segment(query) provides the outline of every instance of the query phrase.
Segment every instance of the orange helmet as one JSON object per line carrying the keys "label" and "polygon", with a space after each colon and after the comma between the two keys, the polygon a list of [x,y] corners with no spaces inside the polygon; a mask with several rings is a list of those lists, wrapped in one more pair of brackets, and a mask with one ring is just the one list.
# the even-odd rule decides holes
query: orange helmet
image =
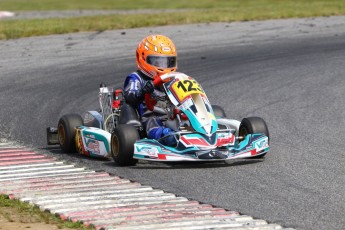
{"label": "orange helmet", "polygon": [[177,67],[177,54],[176,49],[174,44],[168,37],[161,35],[150,35],[142,40],[139,44],[136,51],[136,60],[139,71],[140,70],[147,75],[153,78],[169,72],[176,71]]}

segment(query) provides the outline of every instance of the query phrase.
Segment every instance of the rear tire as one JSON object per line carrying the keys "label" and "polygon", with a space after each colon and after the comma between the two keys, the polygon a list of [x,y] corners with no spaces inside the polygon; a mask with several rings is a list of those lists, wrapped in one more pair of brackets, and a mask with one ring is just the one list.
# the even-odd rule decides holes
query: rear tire
{"label": "rear tire", "polygon": [[[268,128],[266,123],[262,118],[258,117],[247,117],[249,118],[244,118],[241,122],[239,129],[239,136],[245,137],[246,135],[251,134],[259,133],[263,133],[268,137],[268,141],[270,141]],[[267,153],[258,156],[252,157],[250,158],[257,158],[255,159],[262,158],[266,155],[266,154]]]}
{"label": "rear tire", "polygon": [[226,114],[224,110],[221,106],[217,105],[212,105],[212,108],[215,116],[221,118],[226,118]]}
{"label": "rear tire", "polygon": [[66,114],[59,119],[58,126],[58,136],[59,144],[62,150],[67,153],[71,153],[76,152],[75,133],[75,129],[77,126],[81,126],[83,125],[83,121],[80,115],[78,114]]}
{"label": "rear tire", "polygon": [[122,124],[115,128],[115,129],[111,136],[111,154],[114,160],[118,165],[123,166],[131,166],[135,165],[138,161],[137,159],[133,159],[134,151],[134,143],[138,140],[140,139],[139,136],[137,129],[131,125]]}

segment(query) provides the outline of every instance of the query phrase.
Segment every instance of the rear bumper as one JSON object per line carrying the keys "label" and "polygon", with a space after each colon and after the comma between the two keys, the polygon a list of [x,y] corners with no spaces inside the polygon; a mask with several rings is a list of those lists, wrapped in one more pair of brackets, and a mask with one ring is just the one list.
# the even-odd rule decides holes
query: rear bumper
{"label": "rear bumper", "polygon": [[47,145],[55,145],[59,144],[58,136],[58,132],[57,128],[53,127],[47,127],[46,131],[47,137]]}

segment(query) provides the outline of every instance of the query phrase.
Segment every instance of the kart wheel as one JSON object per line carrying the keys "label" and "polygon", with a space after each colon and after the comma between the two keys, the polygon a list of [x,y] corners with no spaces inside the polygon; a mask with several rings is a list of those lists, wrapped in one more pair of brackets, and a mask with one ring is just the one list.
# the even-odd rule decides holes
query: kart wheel
{"label": "kart wheel", "polygon": [[214,114],[216,117],[225,118],[226,116],[226,114],[224,110],[221,106],[217,105],[212,105],[212,108],[214,112]]}
{"label": "kart wheel", "polygon": [[[270,140],[269,135],[269,133],[266,122],[261,118],[259,117],[247,117],[249,118],[244,118],[241,122],[239,129],[239,135],[240,137],[244,137],[249,134],[259,133],[263,133],[268,137],[268,141]],[[252,157],[250,158],[263,158],[266,154],[267,153],[258,156]]]}
{"label": "kart wheel", "polygon": [[140,139],[139,136],[137,129],[130,125],[122,124],[115,128],[115,129],[111,136],[111,153],[114,160],[118,165],[123,166],[131,166],[136,164],[138,160],[134,159],[133,160],[134,148],[134,143],[138,140]]}
{"label": "kart wheel", "polygon": [[81,126],[83,125],[83,121],[80,115],[78,114],[68,114],[63,116],[59,119],[58,126],[58,136],[59,144],[61,148],[64,152],[69,153],[76,152],[75,135],[75,129],[77,126]]}

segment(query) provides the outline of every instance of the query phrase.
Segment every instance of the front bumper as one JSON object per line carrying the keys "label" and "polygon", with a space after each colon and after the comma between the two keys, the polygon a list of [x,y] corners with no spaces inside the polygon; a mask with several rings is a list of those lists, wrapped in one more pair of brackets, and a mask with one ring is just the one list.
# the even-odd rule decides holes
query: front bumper
{"label": "front bumper", "polygon": [[135,143],[134,154],[134,159],[141,159],[153,161],[164,161],[168,162],[181,161],[218,161],[235,159],[244,158],[256,157],[266,153],[269,151],[268,141],[268,137],[264,135],[260,134],[249,134],[242,142],[233,146],[223,146],[219,148],[215,147],[211,148],[206,148],[202,149],[195,146],[181,150],[163,145],[156,140],[148,139],[144,139],[140,140]]}

